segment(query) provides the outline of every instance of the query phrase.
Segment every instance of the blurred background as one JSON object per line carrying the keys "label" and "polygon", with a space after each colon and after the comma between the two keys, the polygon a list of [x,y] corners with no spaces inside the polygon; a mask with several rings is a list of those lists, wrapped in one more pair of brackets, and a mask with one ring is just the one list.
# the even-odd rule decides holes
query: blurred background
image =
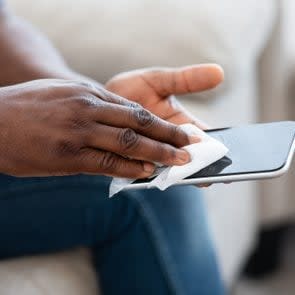
{"label": "blurred background", "polygon": [[[213,62],[223,66],[226,78],[224,84],[214,91],[181,98],[183,102],[197,116],[214,127],[232,126],[257,122],[264,122],[282,120],[295,120],[295,1],[285,0],[155,0],[7,0],[17,14],[29,20],[48,36],[64,55],[73,68],[102,82],[119,72],[143,67],[158,66],[179,66],[191,64]],[[277,180],[214,186],[204,191],[212,231],[224,279],[232,295],[295,294],[295,174],[293,169],[287,176]],[[83,258],[79,252],[74,254],[81,268]],[[66,276],[64,267],[60,276]],[[71,264],[71,273],[75,268]]]}

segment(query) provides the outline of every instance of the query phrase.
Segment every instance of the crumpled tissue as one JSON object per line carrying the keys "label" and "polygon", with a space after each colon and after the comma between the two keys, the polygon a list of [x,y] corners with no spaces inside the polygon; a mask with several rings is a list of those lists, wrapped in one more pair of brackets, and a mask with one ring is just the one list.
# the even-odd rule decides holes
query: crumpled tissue
{"label": "crumpled tissue", "polygon": [[[222,143],[210,136],[194,125],[190,124],[185,124],[180,127],[190,135],[197,135],[201,140],[200,142],[183,147],[190,154],[191,158],[190,162],[182,166],[158,167],[152,177],[156,177],[148,183],[148,188],[157,188],[161,190],[164,190],[181,180],[199,171],[224,157],[228,152],[228,148]],[[128,185],[137,180],[135,179],[117,178],[113,178],[109,190],[109,197],[113,196],[122,190]]]}

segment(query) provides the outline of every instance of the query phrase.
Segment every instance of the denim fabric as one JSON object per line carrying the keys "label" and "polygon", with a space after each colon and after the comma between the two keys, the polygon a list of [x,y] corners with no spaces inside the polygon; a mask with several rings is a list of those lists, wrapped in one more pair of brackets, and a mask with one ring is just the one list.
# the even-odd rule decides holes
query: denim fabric
{"label": "denim fabric", "polygon": [[96,268],[104,295],[126,294],[155,295],[219,295],[224,294],[214,251],[206,223],[206,218],[201,196],[195,187],[175,187],[162,192],[155,190],[146,190],[122,193],[111,199],[107,199],[110,178],[93,176],[81,176],[38,178],[17,178],[0,175],[0,258],[5,258],[52,252],[78,246],[89,246],[93,251],[93,263]]}

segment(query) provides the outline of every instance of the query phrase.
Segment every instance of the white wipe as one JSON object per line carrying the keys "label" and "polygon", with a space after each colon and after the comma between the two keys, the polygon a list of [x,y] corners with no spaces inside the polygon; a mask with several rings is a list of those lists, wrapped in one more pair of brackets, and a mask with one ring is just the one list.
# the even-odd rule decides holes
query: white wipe
{"label": "white wipe", "polygon": [[[190,135],[195,135],[200,136],[201,142],[187,146],[183,148],[188,151],[191,157],[191,162],[182,166],[161,167],[157,169],[156,174],[157,175],[148,185],[149,188],[156,187],[163,190],[183,179],[201,170],[222,158],[228,153],[228,149],[220,142],[206,134],[204,131],[191,124],[185,124],[180,127]],[[109,197],[111,197],[116,194],[127,186],[135,181],[135,179],[114,178],[110,184]]]}

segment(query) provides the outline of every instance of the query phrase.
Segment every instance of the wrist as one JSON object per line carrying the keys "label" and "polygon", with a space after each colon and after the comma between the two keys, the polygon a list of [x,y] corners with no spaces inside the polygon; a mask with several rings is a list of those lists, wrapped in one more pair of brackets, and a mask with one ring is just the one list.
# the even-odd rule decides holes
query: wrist
{"label": "wrist", "polygon": [[97,84],[99,83],[70,69],[69,67],[65,66],[60,66],[50,69],[43,69],[31,67],[23,68],[15,71],[10,75],[6,75],[4,79],[0,79],[0,86],[6,86],[13,85],[30,81],[34,80],[45,79],[61,79],[68,80],[85,81]]}

